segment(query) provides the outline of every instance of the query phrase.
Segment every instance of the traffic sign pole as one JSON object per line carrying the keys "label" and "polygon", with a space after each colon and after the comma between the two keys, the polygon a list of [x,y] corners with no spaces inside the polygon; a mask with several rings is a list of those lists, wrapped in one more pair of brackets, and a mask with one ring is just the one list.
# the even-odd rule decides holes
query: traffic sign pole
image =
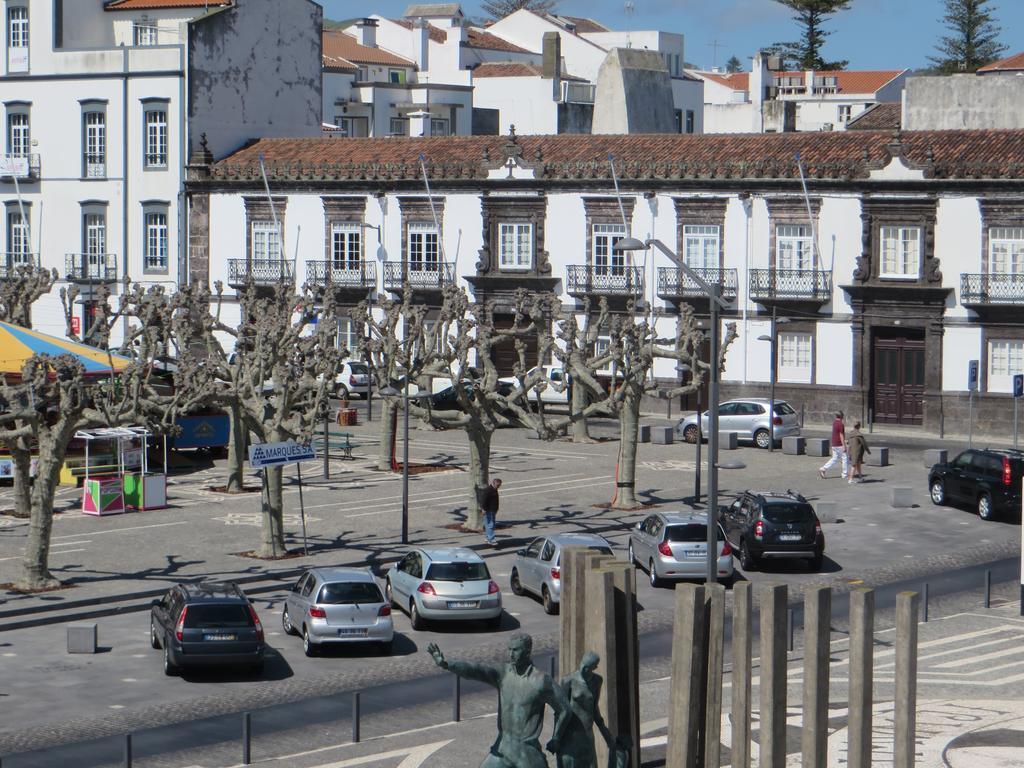
{"label": "traffic sign pole", "polygon": [[974,393],[977,391],[979,383],[979,360],[968,360],[968,379],[969,401],[969,423],[968,448],[973,447],[973,409]]}
{"label": "traffic sign pole", "polygon": [[299,495],[301,524],[302,528],[304,555],[308,556],[308,547],[306,527],[306,520],[304,512],[303,490],[301,468],[301,462],[296,463]]}
{"label": "traffic sign pole", "polygon": [[1014,449],[1018,449],[1018,412],[1019,400],[1024,394],[1024,374],[1014,374],[1013,379],[1014,418]]}

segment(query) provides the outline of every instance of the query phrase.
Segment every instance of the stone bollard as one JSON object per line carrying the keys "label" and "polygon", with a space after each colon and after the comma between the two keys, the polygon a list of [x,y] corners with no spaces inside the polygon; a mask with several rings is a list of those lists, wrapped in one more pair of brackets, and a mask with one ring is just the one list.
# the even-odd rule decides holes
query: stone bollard
{"label": "stone bollard", "polygon": [[736,450],[738,447],[738,434],[734,432],[719,432],[719,450]]}
{"label": "stone bollard", "polygon": [[784,437],[782,440],[782,450],[785,455],[801,455],[805,453],[806,447],[806,438],[802,437]]}
{"label": "stone bollard", "polygon": [[564,677],[575,671],[585,650],[586,580],[586,574],[592,567],[605,561],[615,560],[612,556],[602,554],[581,546],[567,546],[562,549],[560,562],[562,583],[560,607],[559,676]]}
{"label": "stone bollard", "polygon": [[651,425],[640,425],[638,432],[638,441],[641,443],[647,443],[651,442]]}
{"label": "stone bollard", "polygon": [[850,630],[848,732],[848,768],[870,768],[872,761],[873,666],[874,598],[874,592],[869,589],[854,589],[850,594]]}
{"label": "stone bollard", "polygon": [[870,454],[866,454],[864,463],[869,466],[880,467],[884,467],[889,466],[889,448],[882,446],[876,447],[872,446]]}
{"label": "stone bollard", "polygon": [[807,440],[806,451],[807,455],[818,457],[827,457],[831,455],[830,439],[826,438],[811,438]]}
{"label": "stone bollard", "polygon": [[924,468],[929,469],[936,464],[945,464],[948,460],[948,451],[945,449],[927,449],[922,452]]}
{"label": "stone bollard", "polygon": [[98,635],[96,623],[85,624],[73,625],[67,627],[67,652],[73,654],[81,653],[88,654],[95,654],[97,650],[97,641]]}
{"label": "stone bollard", "polygon": [[700,742],[704,691],[702,685],[705,667],[705,614],[706,608],[704,587],[681,583],[675,589],[675,611],[672,646],[670,699],[668,718],[668,738],[665,767],[670,768],[691,768],[698,765],[701,757]]}
{"label": "stone bollard", "polygon": [[890,507],[899,508],[908,508],[913,506],[913,489],[908,487],[895,487],[891,489]]}
{"label": "stone bollard", "polygon": [[674,427],[655,426],[650,428],[651,430],[651,442],[655,444],[668,445],[672,444],[673,442]]}
{"label": "stone bollard", "polygon": [[732,649],[731,692],[732,734],[731,748],[732,752],[731,760],[732,768],[750,768],[751,745],[752,643],[752,587],[748,581],[740,581],[733,585]]}
{"label": "stone bollard", "polygon": [[828,717],[830,664],[831,588],[823,586],[809,588],[805,596],[804,623],[804,655],[802,753],[802,764],[804,768],[816,768],[827,764]]}
{"label": "stone bollard", "polygon": [[818,502],[816,506],[816,512],[821,523],[826,524],[835,523],[837,519],[837,506],[835,502]]}
{"label": "stone bollard", "polygon": [[766,584],[759,586],[760,634],[760,661],[761,669],[760,692],[760,724],[759,735],[760,755],[759,768],[786,768],[787,667],[787,586],[780,584]]}

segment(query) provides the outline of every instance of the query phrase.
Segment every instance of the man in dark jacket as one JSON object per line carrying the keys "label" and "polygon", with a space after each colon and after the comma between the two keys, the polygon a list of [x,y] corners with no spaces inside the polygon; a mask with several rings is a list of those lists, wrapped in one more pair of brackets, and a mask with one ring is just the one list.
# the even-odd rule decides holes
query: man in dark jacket
{"label": "man in dark jacket", "polygon": [[489,545],[494,546],[495,542],[494,536],[496,516],[499,508],[499,489],[502,483],[501,479],[496,478],[487,486],[483,490],[481,494],[481,508],[484,514],[485,536]]}

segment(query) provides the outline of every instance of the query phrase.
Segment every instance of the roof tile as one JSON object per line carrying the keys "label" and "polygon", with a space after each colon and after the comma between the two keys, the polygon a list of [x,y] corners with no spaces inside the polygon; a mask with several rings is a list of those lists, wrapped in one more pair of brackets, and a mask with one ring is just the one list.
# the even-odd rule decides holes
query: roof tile
{"label": "roof tile", "polygon": [[414,62],[383,49],[365,46],[361,44],[352,36],[336,30],[326,30],[322,32],[323,52],[323,65],[328,68],[336,68],[342,65],[335,63],[342,59],[345,63],[386,65],[408,67],[415,67]]}
{"label": "roof tile", "polygon": [[[543,69],[540,65],[527,62],[485,62],[478,65],[471,70],[474,78],[509,77],[543,77]],[[562,80],[585,81],[583,78],[565,73],[561,73]]]}
{"label": "roof tile", "polygon": [[112,0],[105,5],[104,10],[110,11],[125,10],[144,10],[174,8],[203,8],[207,6],[227,6],[233,4],[233,0]]}
{"label": "roof tile", "polygon": [[1009,71],[1019,71],[1024,70],[1024,52],[1021,52],[979,68],[976,72],[981,73]]}
{"label": "roof tile", "polygon": [[895,130],[901,128],[902,110],[901,102],[884,102],[873,105],[847,123],[847,130]]}

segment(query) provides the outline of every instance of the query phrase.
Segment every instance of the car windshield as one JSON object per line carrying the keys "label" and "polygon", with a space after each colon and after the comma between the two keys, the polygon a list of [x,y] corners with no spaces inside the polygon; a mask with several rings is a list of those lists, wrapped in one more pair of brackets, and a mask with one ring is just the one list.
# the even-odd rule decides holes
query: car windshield
{"label": "car windshield", "polygon": [[249,627],[254,626],[251,613],[246,605],[237,604],[203,604],[187,606],[184,624],[185,628],[214,627]]}
{"label": "car windshield", "polygon": [[806,505],[796,504],[779,503],[765,505],[763,512],[763,518],[772,523],[783,523],[803,522],[809,519],[811,513]]}
{"label": "car windshield", "polygon": [[489,579],[490,575],[486,564],[482,562],[450,562],[448,563],[432,563],[427,571],[426,579],[432,581],[450,581],[457,582]]}
{"label": "car windshield", "polygon": [[692,523],[683,525],[671,525],[666,528],[665,540],[671,542],[678,542],[693,543],[706,541],[707,537],[707,526],[703,524]]}
{"label": "car windshield", "polygon": [[349,366],[352,374],[359,375],[366,375],[368,372],[368,368],[365,364],[361,363],[350,363]]}
{"label": "car windshield", "polygon": [[776,402],[774,405],[774,410],[775,414],[780,415],[788,415],[795,414],[795,410],[787,403],[783,402]]}
{"label": "car windshield", "polygon": [[320,591],[316,602],[322,604],[368,604],[385,602],[377,584],[366,582],[338,582],[325,584]]}

